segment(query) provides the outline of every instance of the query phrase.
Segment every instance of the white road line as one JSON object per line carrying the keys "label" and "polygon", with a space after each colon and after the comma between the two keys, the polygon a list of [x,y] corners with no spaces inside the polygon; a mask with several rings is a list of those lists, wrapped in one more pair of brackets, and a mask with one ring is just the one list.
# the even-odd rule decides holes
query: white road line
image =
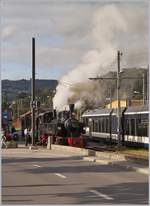
{"label": "white road line", "polygon": [[103,198],[107,200],[113,200],[113,198],[108,196],[108,195],[103,194],[95,190],[91,190],[89,191],[97,195],[98,196]]}
{"label": "white road line", "polygon": [[62,178],[66,178],[67,177],[63,175],[58,173],[56,173],[54,174]]}
{"label": "white road line", "polygon": [[32,165],[36,167],[42,167],[39,165]]}

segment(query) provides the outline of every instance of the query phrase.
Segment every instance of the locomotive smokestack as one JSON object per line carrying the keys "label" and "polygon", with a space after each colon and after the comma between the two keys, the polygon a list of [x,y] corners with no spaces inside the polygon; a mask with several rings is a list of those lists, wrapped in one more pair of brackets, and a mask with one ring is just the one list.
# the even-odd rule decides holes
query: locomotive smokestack
{"label": "locomotive smokestack", "polygon": [[71,113],[75,112],[74,111],[74,104],[70,104],[69,107]]}
{"label": "locomotive smokestack", "polygon": [[69,104],[70,113],[70,117],[72,117],[72,113],[74,112],[74,104]]}
{"label": "locomotive smokestack", "polygon": [[53,111],[53,114],[54,118],[57,118],[57,112],[55,108]]}

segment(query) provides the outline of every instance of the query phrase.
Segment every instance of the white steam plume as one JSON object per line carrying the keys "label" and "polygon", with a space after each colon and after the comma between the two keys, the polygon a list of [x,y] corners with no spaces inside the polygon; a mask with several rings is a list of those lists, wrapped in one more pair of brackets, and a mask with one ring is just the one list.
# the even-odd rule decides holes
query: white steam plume
{"label": "white steam plume", "polygon": [[[81,107],[82,103],[82,100],[88,98],[92,100],[95,99],[96,103],[97,103],[100,92],[99,88],[96,89],[93,85],[93,93],[90,88],[88,93],[89,84],[96,84],[88,80],[89,77],[93,77],[107,73],[109,71],[116,70],[117,64],[117,50],[125,51],[129,54],[125,56],[123,64],[126,66],[130,63],[131,55],[136,51],[140,49],[145,49],[145,42],[147,42],[147,35],[143,34],[146,30],[143,25],[143,22],[140,24],[143,18],[144,12],[135,13],[141,8],[120,7],[112,4],[103,7],[96,12],[93,18],[93,30],[91,31],[91,35],[95,49],[90,51],[84,55],[81,64],[75,68],[66,75],[61,78],[59,84],[56,89],[57,90],[56,94],[54,98],[54,106],[58,109],[63,109],[67,105],[69,100],[75,101],[71,103],[77,103],[78,107]],[[139,65],[145,63],[145,59],[140,60]],[[80,83],[84,84],[84,87],[78,86]],[[80,91],[72,88],[76,88],[75,87],[80,88]],[[141,44],[141,40],[142,35],[144,38]],[[68,86],[66,86],[65,82],[68,82]],[[138,56],[137,60],[140,58]]]}

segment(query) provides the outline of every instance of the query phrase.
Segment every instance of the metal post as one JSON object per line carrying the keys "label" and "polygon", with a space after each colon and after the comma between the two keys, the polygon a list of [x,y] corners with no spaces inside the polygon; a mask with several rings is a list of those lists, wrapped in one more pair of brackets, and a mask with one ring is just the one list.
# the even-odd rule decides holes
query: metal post
{"label": "metal post", "polygon": [[32,96],[32,105],[31,103],[32,107],[32,146],[36,145],[35,144],[35,38],[32,38],[32,92],[31,90]]}
{"label": "metal post", "polygon": [[89,138],[92,139],[92,120],[93,119],[89,118]]}
{"label": "metal post", "polygon": [[143,105],[145,105],[145,74],[143,73],[142,77],[143,75]]}
{"label": "metal post", "polygon": [[19,104],[19,98],[17,101],[17,118],[19,118],[20,114],[19,109],[20,111]]}
{"label": "metal post", "polygon": [[120,93],[119,95],[120,87],[120,57],[122,54],[119,50],[117,53],[117,61],[118,65],[117,72],[117,101],[118,105],[117,110],[117,131],[118,143],[118,147],[122,146],[121,145],[121,141],[120,130],[121,129],[120,126]]}
{"label": "metal post", "polygon": [[111,86],[110,89],[110,109],[112,109],[112,95]]}
{"label": "metal post", "polygon": [[147,105],[149,105],[149,66],[148,64],[147,75]]}

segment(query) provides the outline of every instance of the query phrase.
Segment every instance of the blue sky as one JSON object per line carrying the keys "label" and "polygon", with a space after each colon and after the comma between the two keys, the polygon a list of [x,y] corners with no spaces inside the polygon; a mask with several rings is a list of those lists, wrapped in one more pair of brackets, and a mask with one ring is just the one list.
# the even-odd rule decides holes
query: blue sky
{"label": "blue sky", "polygon": [[[99,40],[93,35],[95,24],[95,15],[106,3],[111,4],[115,2],[111,1],[97,1],[83,0],[82,2],[78,0],[69,1],[73,3],[68,3],[68,1],[50,0],[1,0],[1,20],[2,30],[1,41],[2,45],[1,52],[1,75],[2,79],[10,79],[14,80],[23,78],[27,79],[31,79],[31,40],[33,36],[36,38],[36,78],[55,79],[59,79],[77,66],[81,64],[84,57],[88,52],[96,49],[100,49]],[[128,8],[123,10],[124,13],[130,20],[135,18],[132,13],[137,13],[137,26],[133,29],[133,24],[128,21],[129,25],[125,33],[119,36],[118,42],[124,42],[120,45],[129,56],[132,49],[132,54],[137,54],[129,61],[136,63],[139,61],[142,62],[142,65],[147,65],[147,52],[148,54],[147,43],[147,5],[146,1],[139,1],[139,3],[121,3],[124,1],[117,1],[114,3],[121,7]],[[104,20],[104,26],[99,25],[99,32],[98,36],[100,36],[103,28],[105,31],[105,26],[107,27],[108,22]],[[132,10],[133,7],[133,12],[132,11],[128,13],[128,9]],[[131,38],[132,34],[134,38]]]}

